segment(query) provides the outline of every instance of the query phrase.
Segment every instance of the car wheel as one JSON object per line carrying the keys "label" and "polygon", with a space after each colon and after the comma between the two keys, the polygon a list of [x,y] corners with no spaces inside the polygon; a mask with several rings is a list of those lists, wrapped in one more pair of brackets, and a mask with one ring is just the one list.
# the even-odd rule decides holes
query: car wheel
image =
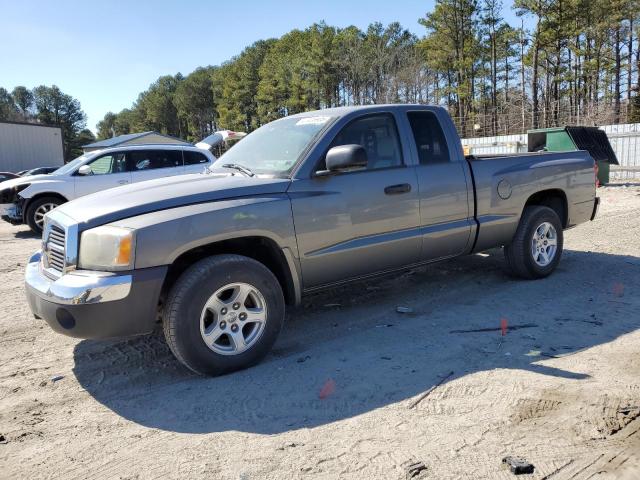
{"label": "car wheel", "polygon": [[64,203],[60,198],[54,197],[41,197],[32,201],[28,206],[25,217],[28,225],[34,233],[41,234],[42,232],[45,214],[49,212],[63,203]]}
{"label": "car wheel", "polygon": [[504,248],[505,255],[508,269],[516,276],[528,279],[544,278],[553,272],[559,263],[563,249],[563,233],[562,224],[556,212],[550,208],[543,206],[532,206],[525,209],[511,244]]}
{"label": "car wheel", "polygon": [[281,286],[272,272],[258,261],[239,255],[216,255],[199,261],[186,270],[179,278],[170,291],[163,313],[163,329],[167,343],[178,360],[191,370],[202,375],[219,375],[251,366],[260,361],[269,351],[276,340],[284,321],[285,304]]}

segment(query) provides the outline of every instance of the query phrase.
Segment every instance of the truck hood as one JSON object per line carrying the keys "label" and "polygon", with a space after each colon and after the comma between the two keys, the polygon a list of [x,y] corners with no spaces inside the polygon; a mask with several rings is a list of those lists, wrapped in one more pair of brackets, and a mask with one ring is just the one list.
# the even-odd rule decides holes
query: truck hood
{"label": "truck hood", "polygon": [[290,180],[277,178],[247,177],[241,174],[215,173],[210,173],[183,175],[168,177],[136,183],[91,194],[62,205],[56,209],[80,224],[80,230],[143,214],[188,205],[234,198],[282,193],[287,190]]}

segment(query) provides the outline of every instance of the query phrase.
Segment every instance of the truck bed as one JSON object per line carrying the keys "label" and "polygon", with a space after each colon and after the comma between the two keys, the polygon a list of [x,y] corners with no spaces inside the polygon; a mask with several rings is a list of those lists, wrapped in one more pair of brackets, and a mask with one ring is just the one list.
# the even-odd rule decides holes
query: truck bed
{"label": "truck bed", "polygon": [[513,236],[526,203],[531,196],[541,191],[541,187],[546,191],[555,191],[566,200],[567,214],[563,220],[565,229],[588,220],[592,212],[595,193],[594,170],[594,161],[586,150],[571,152],[540,152],[516,154],[483,156],[470,155],[465,158],[474,182],[475,214],[478,230],[474,251],[479,251],[500,244],[508,243]]}

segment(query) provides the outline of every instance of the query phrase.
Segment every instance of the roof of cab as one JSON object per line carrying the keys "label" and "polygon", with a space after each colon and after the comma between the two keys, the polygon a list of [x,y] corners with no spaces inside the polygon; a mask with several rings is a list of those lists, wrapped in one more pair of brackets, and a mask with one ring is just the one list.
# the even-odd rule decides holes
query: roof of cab
{"label": "roof of cab", "polygon": [[374,104],[370,105],[347,106],[330,108],[298,113],[289,117],[329,116],[339,117],[358,111],[362,111],[373,110],[377,111],[382,109],[387,110],[400,110],[402,111],[416,109],[441,109],[444,107],[422,104]]}

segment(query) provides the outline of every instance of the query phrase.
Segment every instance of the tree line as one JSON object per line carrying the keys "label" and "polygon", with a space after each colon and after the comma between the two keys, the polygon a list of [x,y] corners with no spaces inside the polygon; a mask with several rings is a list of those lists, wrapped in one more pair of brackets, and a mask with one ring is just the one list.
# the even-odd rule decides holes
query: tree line
{"label": "tree line", "polygon": [[449,110],[462,136],[481,136],[522,132],[528,129],[566,124],[598,125],[640,120],[640,93],[637,86],[640,67],[640,0],[516,0],[509,6],[517,15],[515,24],[504,20],[502,0],[436,0],[434,9],[418,20],[425,33],[418,37],[398,23],[372,23],[365,31],[356,27],[338,28],[319,22],[303,30],[295,29],[279,38],[258,41],[221,65],[200,67],[188,75],[163,75],[148,87],[127,110],[107,113],[96,126],[99,139],[149,129],[195,141],[220,128],[250,131],[271,120],[307,110],[347,105],[405,102],[443,105]]}
{"label": "tree line", "polygon": [[162,76],[147,89],[128,110],[107,114],[98,125],[99,138],[140,130],[155,130],[196,141],[218,127],[250,131],[273,119],[311,109],[348,105],[405,102],[446,105],[463,137],[515,133],[534,128],[568,124],[596,125],[640,120],[640,100],[637,75],[640,68],[640,0],[516,0],[511,6],[520,22],[514,26],[502,18],[503,6],[500,0],[437,0],[434,9],[418,21],[426,30],[421,38],[396,23],[372,23],[365,31],[352,26],[341,29],[320,22],[302,30],[295,29],[279,38],[258,41],[222,65],[202,67],[188,75]]}
{"label": "tree line", "polygon": [[8,121],[49,124],[62,127],[63,143],[66,161],[76,157],[82,153],[82,146],[95,141],[95,136],[86,126],[86,114],[82,111],[80,102],[71,96],[64,93],[55,85],[50,87],[42,85],[30,90],[23,86],[17,86],[11,92],[0,86],[0,121]]}

